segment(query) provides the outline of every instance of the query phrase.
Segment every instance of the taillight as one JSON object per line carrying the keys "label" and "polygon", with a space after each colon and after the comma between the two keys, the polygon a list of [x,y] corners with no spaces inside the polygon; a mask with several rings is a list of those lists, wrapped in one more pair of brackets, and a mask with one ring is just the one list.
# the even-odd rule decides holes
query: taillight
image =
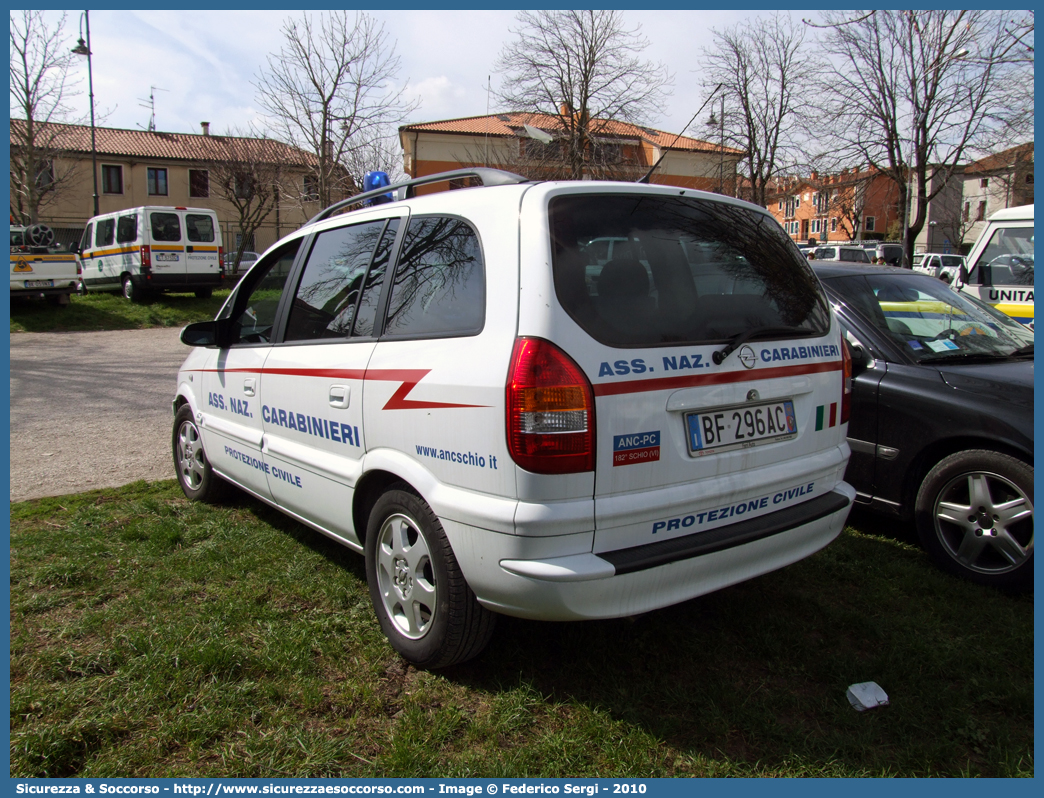
{"label": "taillight", "polygon": [[851,355],[848,342],[842,338],[842,360],[843,390],[841,406],[840,423],[848,422],[850,410],[852,389],[852,355]]}
{"label": "taillight", "polygon": [[506,418],[508,447],[513,460],[525,470],[542,474],[580,473],[593,470],[595,459],[595,427],[593,390],[584,373],[570,357],[548,341],[536,338],[518,338],[514,346],[506,389]]}
{"label": "taillight", "polygon": [[141,265],[143,269],[147,268],[151,269],[151,259],[150,246],[146,245],[142,245],[140,248]]}

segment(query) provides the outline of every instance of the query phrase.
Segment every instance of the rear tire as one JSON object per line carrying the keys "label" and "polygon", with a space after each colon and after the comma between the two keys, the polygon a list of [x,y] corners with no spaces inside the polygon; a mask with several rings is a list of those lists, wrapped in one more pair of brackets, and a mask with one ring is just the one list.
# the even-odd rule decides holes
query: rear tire
{"label": "rear tire", "polygon": [[218,501],[227,495],[229,484],[214,473],[204,450],[201,436],[190,405],[186,403],[178,411],[175,418],[172,440],[172,450],[175,468],[180,486],[189,500],[211,503]]}
{"label": "rear tire", "polygon": [[125,274],[122,278],[122,293],[125,298],[134,303],[141,302],[145,297],[145,291],[134,284],[130,276]]}
{"label": "rear tire", "polygon": [[213,288],[206,288],[204,289],[198,289],[194,292],[196,297],[202,299],[207,299],[211,297],[213,292]]}
{"label": "rear tire", "polygon": [[1003,589],[1024,590],[1033,586],[1033,467],[1011,456],[987,450],[968,450],[945,457],[926,476],[919,490],[915,507],[915,518],[920,539],[932,559],[944,570],[977,583]]}
{"label": "rear tire", "polygon": [[366,572],[372,604],[382,629],[392,645],[404,659],[419,668],[436,669],[463,662],[480,654],[491,639],[497,616],[480,605],[464,578],[437,516],[405,483],[396,483],[377,500],[369,516],[365,544]]}

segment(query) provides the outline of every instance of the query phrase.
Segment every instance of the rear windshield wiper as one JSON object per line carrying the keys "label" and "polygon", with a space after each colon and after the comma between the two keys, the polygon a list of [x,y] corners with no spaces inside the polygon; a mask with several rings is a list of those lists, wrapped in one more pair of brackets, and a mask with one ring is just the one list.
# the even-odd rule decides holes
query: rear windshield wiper
{"label": "rear windshield wiper", "polygon": [[731,353],[756,336],[772,334],[788,334],[795,333],[806,334],[808,330],[796,327],[772,326],[762,326],[749,329],[733,338],[726,347],[713,353],[712,360],[716,365],[720,365]]}

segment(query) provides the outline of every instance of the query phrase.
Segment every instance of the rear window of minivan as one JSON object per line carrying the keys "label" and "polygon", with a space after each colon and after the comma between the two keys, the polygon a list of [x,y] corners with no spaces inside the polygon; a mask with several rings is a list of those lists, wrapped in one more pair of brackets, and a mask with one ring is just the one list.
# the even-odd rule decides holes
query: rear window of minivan
{"label": "rear window of minivan", "polygon": [[172,242],[177,242],[181,240],[181,233],[179,216],[175,213],[163,212],[154,212],[150,214],[150,221],[153,241]]}
{"label": "rear window of minivan", "polygon": [[[823,335],[829,327],[829,311],[814,274],[780,226],[771,217],[736,205],[693,198],[640,195],[585,194],[552,198],[549,210],[555,289],[562,307],[594,339],[610,346],[645,346],[708,343],[726,340],[755,327],[789,327],[793,336]],[[601,263],[596,256],[599,242],[613,239],[612,259]]]}
{"label": "rear window of minivan", "polygon": [[185,219],[186,232],[188,241],[193,242],[213,242],[215,239],[214,221],[212,216],[201,214],[186,214]]}

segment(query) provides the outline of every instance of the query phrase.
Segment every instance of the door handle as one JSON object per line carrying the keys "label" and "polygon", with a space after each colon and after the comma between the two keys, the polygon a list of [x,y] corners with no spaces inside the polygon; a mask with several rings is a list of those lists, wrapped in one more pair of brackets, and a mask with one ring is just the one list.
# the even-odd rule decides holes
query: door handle
{"label": "door handle", "polygon": [[350,397],[350,386],[344,385],[332,385],[329,389],[329,403],[331,407],[343,409],[349,407]]}
{"label": "door handle", "polygon": [[256,382],[255,378],[246,378],[244,381],[243,390],[245,395],[253,397],[255,394],[255,390]]}

